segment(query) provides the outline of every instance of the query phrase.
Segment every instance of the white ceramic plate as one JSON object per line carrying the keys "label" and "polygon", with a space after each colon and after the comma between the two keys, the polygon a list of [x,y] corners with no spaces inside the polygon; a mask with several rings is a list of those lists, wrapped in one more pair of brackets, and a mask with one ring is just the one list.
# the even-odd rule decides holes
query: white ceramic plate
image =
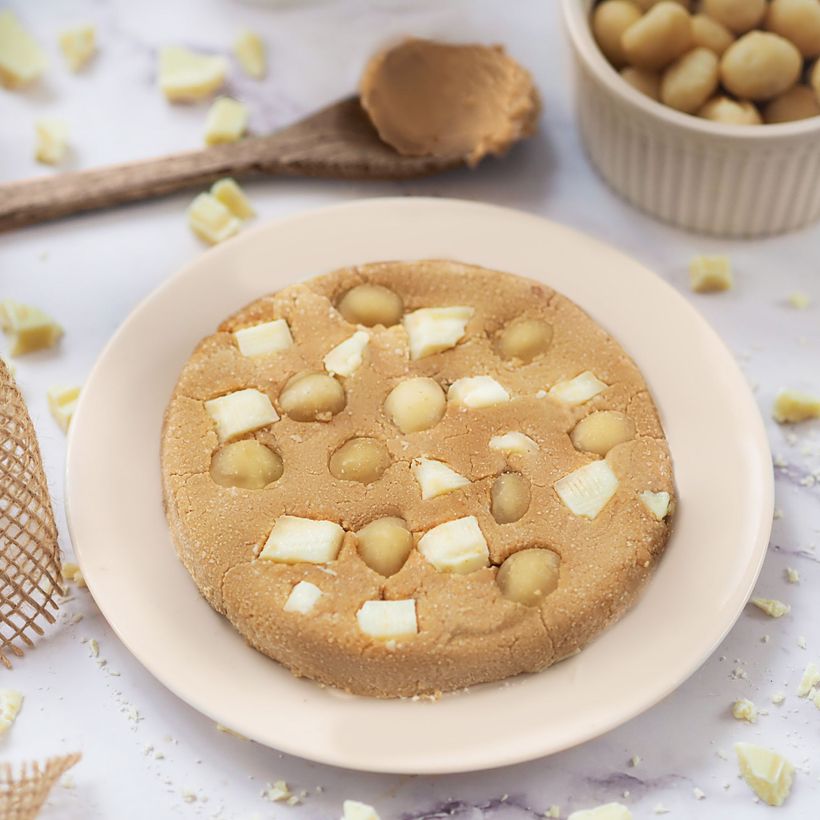
{"label": "white ceramic plate", "polygon": [[[480,204],[434,199],[380,199],[328,208],[266,224],[202,255],[142,303],[122,326],[102,354],[85,387],[71,429],[67,474],[67,502],[72,538],[88,585],[100,609],[129,649],[164,684],[195,708],[261,743],[310,759],[355,769],[409,773],[444,773],[502,766],[552,753],[603,733],[654,705],[696,670],[733,625],[751,591],[764,556],[771,524],[773,499],[771,461],[763,426],[745,381],[718,337],[680,295],[648,270],[610,248],[566,228],[527,214]],[[544,672],[442,698],[441,702],[381,701],[355,697],[294,678],[279,665],[249,648],[233,628],[204,602],[177,558],[165,523],[160,485],[159,444],[163,411],[179,373],[195,344],[229,314],[264,293],[341,266],[380,259],[451,258],[539,279],[575,300],[618,339],[642,370],[658,404],[671,447],[681,502],[667,554],[634,610],[580,654]]]}

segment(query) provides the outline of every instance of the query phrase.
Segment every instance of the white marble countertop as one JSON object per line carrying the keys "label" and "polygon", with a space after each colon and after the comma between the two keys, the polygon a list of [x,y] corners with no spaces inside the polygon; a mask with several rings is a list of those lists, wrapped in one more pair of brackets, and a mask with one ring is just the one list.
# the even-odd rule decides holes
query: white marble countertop
{"label": "white marble countertop", "polygon": [[[554,0],[455,0],[329,0],[281,5],[222,0],[13,2],[9,4],[52,55],[47,80],[35,90],[12,93],[0,90],[0,180],[54,172],[32,162],[33,120],[58,115],[69,123],[75,149],[69,166],[86,167],[200,145],[206,105],[169,107],[153,85],[156,47],[176,43],[225,52],[241,25],[259,30],[269,44],[270,75],[260,84],[232,72],[229,90],[249,103],[255,131],[272,129],[352,90],[363,61],[377,46],[404,33],[503,43],[534,72],[546,102],[540,133],[501,162],[408,185],[270,179],[247,185],[261,221],[323,204],[370,196],[423,194],[481,200],[525,209],[572,225],[632,253],[683,292],[719,331],[755,387],[776,458],[778,520],[756,593],[790,602],[791,614],[775,621],[748,607],[722,646],[686,684],[649,712],[597,740],[553,757],[496,771],[446,777],[400,777],[362,774],[316,765],[216,732],[213,724],[161,687],[119,643],[84,590],[65,606],[64,622],[81,612],[79,624],[62,623],[1,682],[25,691],[26,703],[16,726],[0,741],[0,757],[12,761],[81,749],[84,756],[68,786],[54,789],[45,818],[336,818],[344,797],[373,803],[386,818],[533,818],[557,803],[563,817],[575,809],[618,799],[631,806],[636,818],[651,818],[665,806],[673,818],[817,817],[820,803],[820,710],[796,696],[797,681],[809,660],[820,661],[820,582],[820,482],[820,427],[816,422],[784,430],[769,420],[772,398],[781,385],[820,391],[820,228],[760,242],[721,242],[679,232],[639,214],[613,195],[595,175],[582,153],[573,119],[569,57]],[[59,349],[19,359],[18,377],[39,433],[66,555],[72,554],[63,511],[64,436],[47,413],[44,390],[54,382],[82,382],[107,339],[138,301],[204,249],[184,222],[187,194],[0,236],[0,295],[39,305],[57,317],[67,330]],[[798,768],[792,795],[784,810],[761,805],[739,777],[731,746],[739,739],[762,743],[785,753]],[[688,293],[686,266],[696,252],[727,252],[735,264],[737,287],[727,295],[699,296]],[[101,53],[86,73],[70,75],[54,45],[59,29],[85,20],[97,24]],[[307,795],[298,807],[269,802],[259,794],[267,783],[282,779]],[[754,726],[733,720],[729,707],[737,697],[749,697],[765,712]],[[798,312],[785,300],[795,290],[811,295],[813,306]],[[97,638],[105,667],[95,663],[83,638]],[[800,571],[800,584],[786,583],[787,565]],[[787,700],[775,707],[769,697],[782,689]],[[139,721],[129,720],[129,704],[138,709]]]}

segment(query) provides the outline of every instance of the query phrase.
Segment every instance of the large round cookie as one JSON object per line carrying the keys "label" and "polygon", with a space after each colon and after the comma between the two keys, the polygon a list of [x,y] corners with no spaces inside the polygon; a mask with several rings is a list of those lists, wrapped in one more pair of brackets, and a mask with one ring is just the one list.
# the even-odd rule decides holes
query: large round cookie
{"label": "large round cookie", "polygon": [[260,299],[236,314],[197,347],[181,375],[166,412],[162,441],[162,468],[167,516],[179,556],[209,603],[228,618],[250,644],[300,675],[360,694],[390,697],[445,691],[545,668],[581,648],[628,608],[664,549],[675,500],[671,460],[655,407],[638,369],[616,342],[572,302],[533,280],[448,261],[378,263],[342,269]]}

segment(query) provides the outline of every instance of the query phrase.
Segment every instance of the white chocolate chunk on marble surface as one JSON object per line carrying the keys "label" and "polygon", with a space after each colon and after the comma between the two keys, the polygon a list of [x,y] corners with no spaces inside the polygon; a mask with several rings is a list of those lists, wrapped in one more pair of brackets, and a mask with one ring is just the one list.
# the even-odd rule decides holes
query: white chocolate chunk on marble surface
{"label": "white chocolate chunk on marble surface", "polygon": [[194,233],[209,244],[216,244],[225,240],[236,234],[241,226],[240,220],[236,217],[226,205],[210,193],[201,193],[193,200],[187,211],[188,225]]}
{"label": "white chocolate chunk on marble surface", "polygon": [[63,31],[59,34],[58,43],[71,72],[78,72],[89,62],[96,52],[96,31],[94,25],[81,25]]}
{"label": "white chocolate chunk on marble surface", "polygon": [[632,820],[632,815],[628,808],[622,804],[613,802],[589,809],[576,811],[568,816],[568,820]]}
{"label": "white chocolate chunk on marble surface", "polygon": [[223,178],[213,184],[210,191],[211,195],[223,204],[235,216],[241,220],[246,220],[254,217],[256,213],[247,196],[233,178]]}
{"label": "white chocolate chunk on marble surface", "polygon": [[751,603],[772,618],[779,618],[789,613],[791,609],[789,605],[776,599],[771,599],[759,597],[751,598]]}
{"label": "white chocolate chunk on marble surface", "polygon": [[22,707],[23,700],[23,696],[20,691],[12,689],[0,689],[0,736],[6,733],[14,723]]}
{"label": "white chocolate chunk on marble surface", "polygon": [[246,105],[230,97],[219,97],[212,104],[207,115],[205,129],[205,141],[207,145],[213,145],[230,143],[238,141],[244,134],[247,128],[249,113]]}
{"label": "white chocolate chunk on marble surface", "polygon": [[68,151],[68,136],[69,132],[68,125],[62,120],[51,118],[37,120],[35,127],[36,135],[35,158],[41,164],[56,165],[63,161]]}
{"label": "white chocolate chunk on marble surface", "polygon": [[794,774],[794,767],[786,758],[773,750],[750,743],[736,743],[735,748],[741,773],[746,782],[758,797],[770,806],[782,806],[790,792]]}
{"label": "white chocolate chunk on marble surface", "polygon": [[174,102],[189,102],[198,100],[208,96],[221,88],[224,83],[228,65],[224,57],[198,53],[185,48],[174,46],[166,46],[159,51],[158,76],[159,87],[168,100]]}
{"label": "white chocolate chunk on marble surface", "polygon": [[245,28],[234,42],[233,49],[238,62],[242,68],[247,74],[255,79],[262,79],[266,72],[266,56],[264,43],[259,35]]}
{"label": "white chocolate chunk on marble surface", "polygon": [[47,401],[51,415],[63,431],[67,432],[77,404],[81,388],[78,386],[52,386],[47,392]]}
{"label": "white chocolate chunk on marble surface", "polygon": [[731,263],[727,256],[696,256],[691,260],[689,269],[691,290],[697,293],[710,293],[730,290],[733,286],[733,277]]}
{"label": "white chocolate chunk on marble surface", "polygon": [[41,48],[10,10],[0,11],[0,83],[12,89],[28,85],[41,77],[47,66],[47,59]]}

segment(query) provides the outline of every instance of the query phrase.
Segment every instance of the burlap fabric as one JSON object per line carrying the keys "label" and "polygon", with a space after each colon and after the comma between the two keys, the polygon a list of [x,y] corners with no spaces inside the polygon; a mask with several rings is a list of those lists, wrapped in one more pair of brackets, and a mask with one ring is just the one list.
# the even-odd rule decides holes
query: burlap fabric
{"label": "burlap fabric", "polygon": [[79,752],[68,755],[49,758],[42,765],[37,762],[23,764],[17,772],[7,763],[0,764],[0,820],[31,820],[35,819],[47,798],[52,787],[60,777],[81,758]]}
{"label": "burlap fabric", "polygon": [[38,445],[33,427],[21,395],[8,368],[0,359],[0,660],[6,667],[11,668],[10,654],[22,656],[24,647],[32,647],[35,636],[42,635],[45,624],[54,622],[57,608],[56,596],[62,594],[60,560],[55,523]]}

